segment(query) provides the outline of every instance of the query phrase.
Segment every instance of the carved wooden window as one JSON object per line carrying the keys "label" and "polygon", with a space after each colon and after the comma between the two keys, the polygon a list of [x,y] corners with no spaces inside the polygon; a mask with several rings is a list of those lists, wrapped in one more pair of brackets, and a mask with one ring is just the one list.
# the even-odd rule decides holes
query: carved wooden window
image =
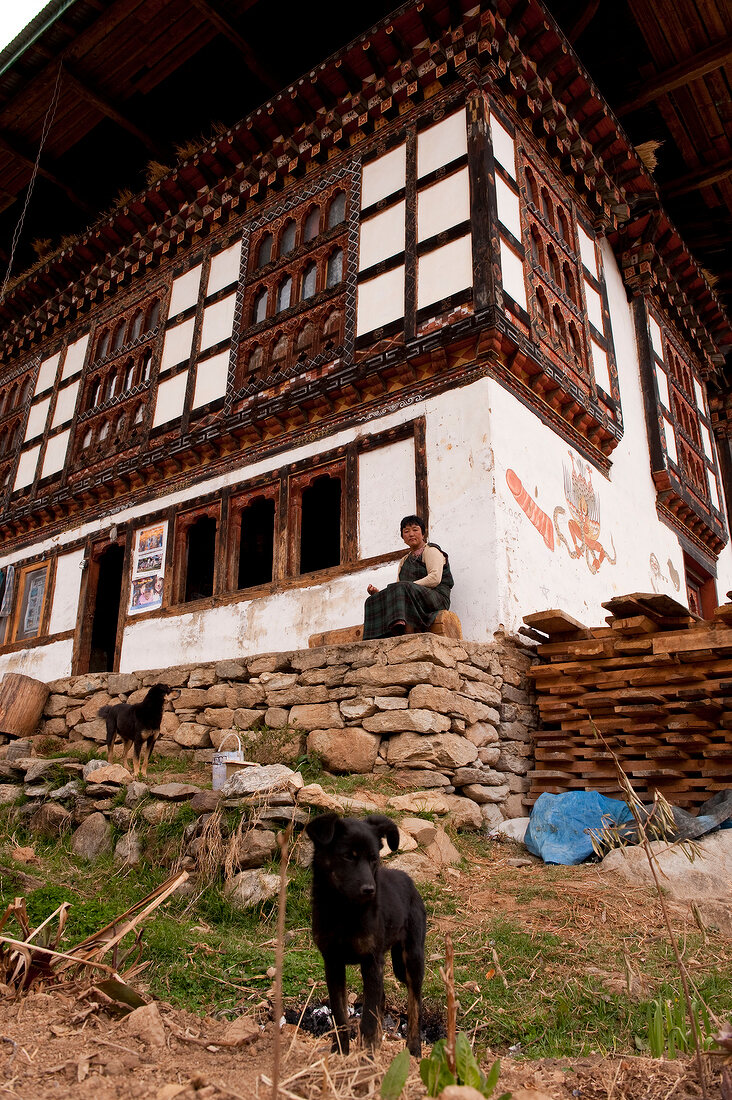
{"label": "carved wooden window", "polygon": [[256,295],[254,301],[252,317],[252,324],[258,324],[265,320],[267,315],[268,299],[268,289],[263,287]]}
{"label": "carved wooden window", "polygon": [[281,312],[289,308],[291,302],[293,281],[291,277],[287,276],[279,285],[277,291],[277,313]]}
{"label": "carved wooden window", "polygon": [[304,226],[303,241],[308,242],[317,237],[320,231],[320,223],[321,211],[319,206],[315,206],[309,213],[306,218]]}
{"label": "carved wooden window", "polygon": [[291,532],[291,573],[303,575],[340,565],[342,558],[343,518],[345,468],[344,464],[315,472],[291,480],[291,514],[294,520]]}
{"label": "carved wooden window", "polygon": [[230,509],[230,589],[242,590],[272,583],[274,576],[274,560],[278,486],[273,485],[260,490],[254,490],[242,496],[232,498]]}
{"label": "carved wooden window", "polygon": [[256,267],[259,268],[266,266],[271,261],[272,257],[274,239],[272,233],[267,232],[262,237],[258,246],[257,255]]}
{"label": "carved wooden window", "polygon": [[49,571],[49,561],[39,564],[22,567],[16,577],[16,608],[13,623],[12,640],[16,641],[33,639],[39,636],[43,631],[46,606]]}
{"label": "carved wooden window", "polygon": [[177,515],[175,524],[173,602],[187,603],[210,597],[215,589],[217,570],[218,531],[220,519],[220,506],[217,502]]}
{"label": "carved wooden window", "polygon": [[334,287],[342,281],[343,275],[343,253],[342,249],[337,249],[328,257],[327,267],[326,284],[328,288]]}
{"label": "carved wooden window", "polygon": [[280,241],[279,254],[282,257],[286,256],[294,250],[296,241],[297,225],[293,218],[284,224]]}
{"label": "carved wooden window", "polygon": [[344,191],[339,191],[332,198],[329,206],[327,224],[328,228],[331,229],[343,222],[346,214],[346,195]]}
{"label": "carved wooden window", "polygon": [[316,293],[317,285],[317,265],[311,262],[304,270],[302,278],[302,288],[301,299],[305,300],[311,297]]}

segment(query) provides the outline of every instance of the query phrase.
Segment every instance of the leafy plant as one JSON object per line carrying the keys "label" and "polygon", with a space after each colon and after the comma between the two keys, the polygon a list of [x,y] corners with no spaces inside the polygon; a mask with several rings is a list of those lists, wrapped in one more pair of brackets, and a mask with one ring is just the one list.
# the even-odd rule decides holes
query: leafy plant
{"label": "leafy plant", "polygon": [[[694,1050],[694,1037],[688,1021],[684,1001],[677,998],[670,1000],[658,998],[648,1006],[648,1046],[653,1057],[659,1058],[663,1057],[674,1058],[680,1053],[685,1054]],[[708,1011],[705,1005],[693,998],[691,1005],[702,1050],[709,1050],[713,1044],[712,1026]]]}
{"label": "leafy plant", "polygon": [[[466,1085],[474,1088],[487,1098],[491,1096],[498,1082],[500,1070],[500,1061],[495,1061],[487,1077],[481,1070],[475,1058],[468,1037],[463,1033],[457,1033],[455,1045],[455,1073],[450,1069],[448,1059],[447,1040],[443,1038],[435,1043],[429,1056],[420,1060],[420,1075],[429,1096],[437,1096],[449,1085]],[[510,1100],[511,1093],[505,1093],[497,1100]]]}

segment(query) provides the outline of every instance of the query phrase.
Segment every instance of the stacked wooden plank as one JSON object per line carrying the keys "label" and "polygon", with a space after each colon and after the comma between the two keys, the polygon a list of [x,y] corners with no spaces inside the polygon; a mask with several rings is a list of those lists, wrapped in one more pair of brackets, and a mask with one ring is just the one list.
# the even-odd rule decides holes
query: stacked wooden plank
{"label": "stacked wooden plank", "polygon": [[592,724],[605,736],[640,796],[649,799],[657,788],[674,804],[692,810],[717,790],[732,788],[732,603],[717,608],[713,620],[700,620],[671,598],[663,595],[636,593],[602,604],[610,612],[606,627],[589,629],[558,609],[524,617],[530,634],[547,636],[537,649],[542,661],[529,673],[535,678],[541,724],[535,735],[535,766],[526,800],[532,805],[540,793],[590,789],[617,797],[620,789],[613,760],[596,736]]}

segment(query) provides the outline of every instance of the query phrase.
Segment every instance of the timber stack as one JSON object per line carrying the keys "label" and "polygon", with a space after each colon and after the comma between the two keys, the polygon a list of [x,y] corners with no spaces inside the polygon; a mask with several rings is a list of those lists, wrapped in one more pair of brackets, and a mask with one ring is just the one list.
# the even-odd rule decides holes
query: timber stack
{"label": "timber stack", "polygon": [[667,595],[637,593],[612,599],[601,605],[608,610],[607,626],[589,629],[558,609],[529,615],[523,618],[534,638],[539,631],[547,640],[537,646],[541,663],[528,670],[536,685],[540,717],[539,729],[534,731],[535,764],[526,801],[533,804],[541,793],[588,789],[597,790],[612,797],[620,794],[615,765],[594,731],[599,731],[619,758],[637,793],[645,802],[658,789],[672,804],[694,810],[716,791],[732,786],[732,603],[717,607],[711,620],[701,620]]}

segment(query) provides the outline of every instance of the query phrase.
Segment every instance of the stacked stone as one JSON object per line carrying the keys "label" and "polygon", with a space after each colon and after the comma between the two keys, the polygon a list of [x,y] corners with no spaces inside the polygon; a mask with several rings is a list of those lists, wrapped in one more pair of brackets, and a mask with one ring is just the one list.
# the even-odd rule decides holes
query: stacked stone
{"label": "stacked stone", "polygon": [[180,691],[166,706],[157,751],[164,755],[192,754],[208,762],[226,737],[226,750],[237,747],[230,733],[242,735],[246,746],[257,740],[257,727],[293,730],[289,748],[293,759],[302,751],[305,738],[308,752],[319,753],[327,770],[342,773],[391,773],[404,790],[433,790],[447,796],[456,794],[482,808],[480,818],[490,824],[525,813],[522,798],[528,788],[527,774],[531,766],[531,731],[537,723],[527,673],[533,657],[518,641],[499,634],[492,643],[470,643],[426,634],[242,658],[200,666],[179,667],[136,674],[96,674],[52,682],[40,734],[69,740],[86,749],[105,742],[105,723],[96,716],[100,706],[121,700],[140,701],[149,685],[161,679]]}

